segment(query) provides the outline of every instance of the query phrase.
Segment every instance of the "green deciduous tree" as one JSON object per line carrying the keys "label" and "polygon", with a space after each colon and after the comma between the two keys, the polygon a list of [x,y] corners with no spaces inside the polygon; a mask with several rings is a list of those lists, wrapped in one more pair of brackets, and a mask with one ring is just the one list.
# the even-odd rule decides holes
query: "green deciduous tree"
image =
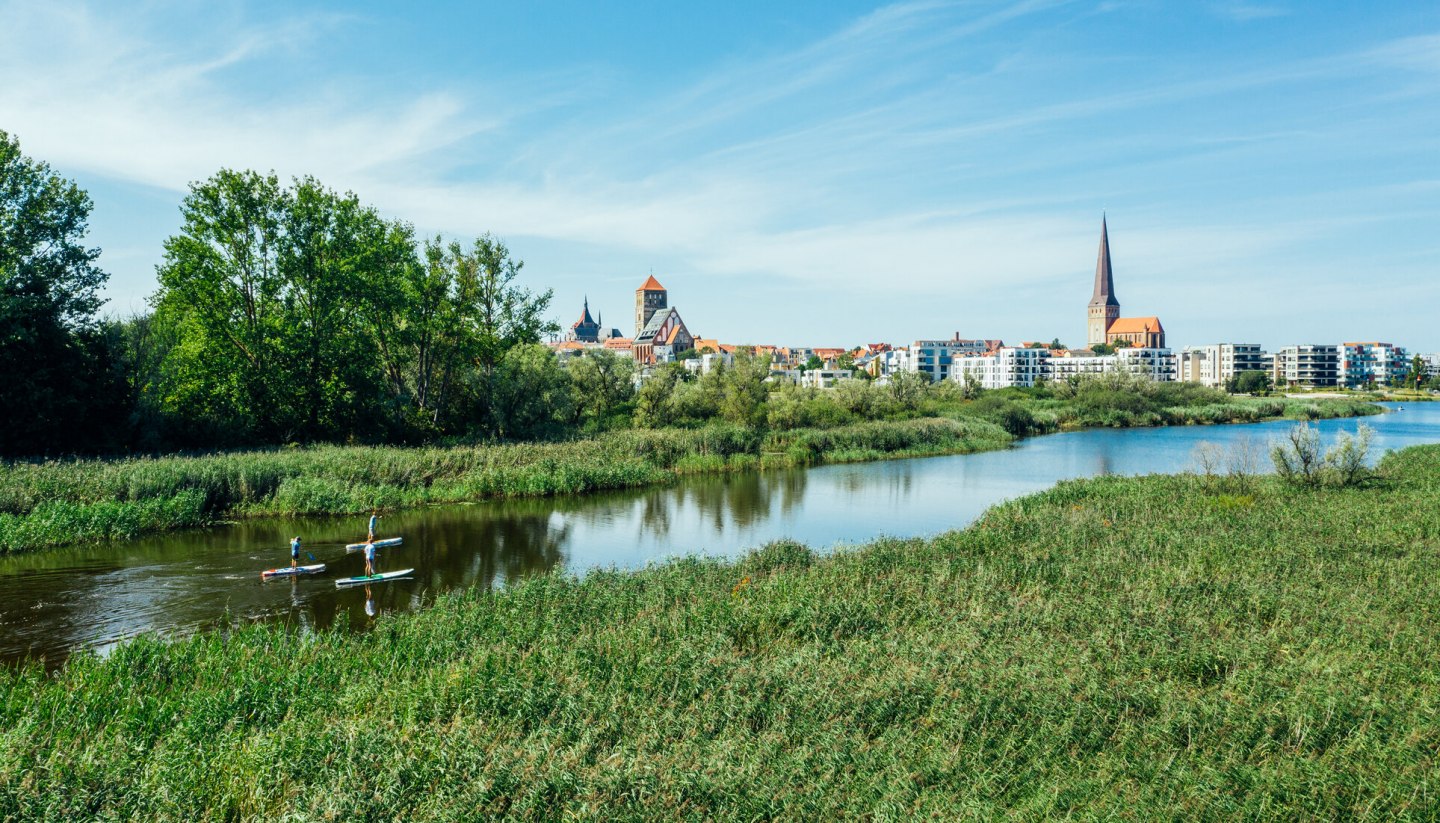
{"label": "green deciduous tree", "polygon": [[567,370],[573,385],[576,406],[582,418],[589,426],[602,427],[606,419],[635,397],[634,376],[634,360],[603,349],[591,349],[567,362]]}
{"label": "green deciduous tree", "polygon": [[383,427],[382,378],[372,330],[379,304],[392,299],[414,255],[408,227],[386,221],[352,194],[339,195],[307,177],[284,189],[274,175],[224,170],[193,187],[182,205],[182,230],[165,243],[165,259],[159,270],[160,289],[153,299],[160,321],[176,328],[179,341],[166,360],[166,404],[169,410],[261,441],[334,439],[378,435]]}
{"label": "green deciduous tree", "polygon": [[117,402],[123,399],[112,380],[109,353],[93,316],[102,303],[97,291],[107,277],[95,264],[100,252],[83,244],[92,203],[86,192],[53,172],[48,165],[23,156],[17,139],[0,130],[0,382],[11,400],[0,405],[0,454],[40,453],[93,448],[102,444],[113,427]]}

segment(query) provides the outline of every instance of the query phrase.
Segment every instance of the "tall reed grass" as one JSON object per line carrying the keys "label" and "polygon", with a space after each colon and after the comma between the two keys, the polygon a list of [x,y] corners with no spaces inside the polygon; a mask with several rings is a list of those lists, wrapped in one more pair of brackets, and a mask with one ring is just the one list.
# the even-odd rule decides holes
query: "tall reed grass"
{"label": "tall reed grass", "polygon": [[536,577],[494,594],[449,595],[425,611],[381,618],[368,634],[310,633],[252,625],[170,642],[142,638],[101,659],[81,655],[52,676],[37,667],[0,674],[0,820],[443,819],[465,818],[828,819],[845,818],[1432,819],[1440,815],[1434,779],[1440,687],[1435,543],[1440,531],[1440,447],[1420,447],[1386,457],[1381,478],[1354,488],[1294,488],[1270,477],[1251,478],[1244,495],[1219,493],[1200,476],[1076,480],[993,509],[971,528],[926,540],[881,540],[825,558],[796,543],[775,543],[735,563],[689,559],[639,572]]}
{"label": "tall reed grass", "polygon": [[822,463],[831,452],[851,460],[860,448],[873,457],[952,453],[1005,447],[1012,439],[996,426],[982,421],[871,421],[830,431],[796,430],[772,438],[753,428],[720,424],[694,429],[632,430],[569,442],[424,448],[326,446],[181,457],[17,463],[0,467],[0,551],[21,551],[72,542],[112,540],[160,530],[196,526],[227,516],[346,513],[485,498],[569,494],[663,483],[682,473],[743,470],[758,466],[764,450],[785,452],[784,465]]}

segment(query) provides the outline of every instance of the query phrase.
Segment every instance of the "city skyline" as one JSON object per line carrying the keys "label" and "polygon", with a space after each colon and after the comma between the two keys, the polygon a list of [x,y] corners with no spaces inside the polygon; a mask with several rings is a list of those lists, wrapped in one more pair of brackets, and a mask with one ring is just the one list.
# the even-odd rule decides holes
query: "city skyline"
{"label": "city skyline", "polygon": [[1183,10],[1155,3],[927,3],[594,9],[579,5],[431,7],[401,16],[378,5],[235,3],[207,11],[162,4],[121,11],[104,5],[0,3],[0,126],[19,137],[23,150],[88,188],[95,202],[90,243],[103,247],[113,313],[143,308],[164,238],[177,231],[185,186],[226,166],[311,175],[431,234],[497,233],[525,263],[528,285],[556,290],[551,315],[567,327],[588,293],[592,310],[619,319],[634,288],[651,270],[686,308],[686,322],[705,337],[825,346],[967,334],[1018,340],[1043,335],[1084,342],[1074,306],[1088,297],[1101,210],[1108,215],[1120,299],[1164,317],[1172,348],[1229,340],[1279,345],[1387,339],[1419,351],[1440,349],[1440,334],[1428,318],[1440,256],[1433,225],[1440,212],[1440,10],[1429,4],[1390,4],[1383,14],[1331,4],[1201,3]]}

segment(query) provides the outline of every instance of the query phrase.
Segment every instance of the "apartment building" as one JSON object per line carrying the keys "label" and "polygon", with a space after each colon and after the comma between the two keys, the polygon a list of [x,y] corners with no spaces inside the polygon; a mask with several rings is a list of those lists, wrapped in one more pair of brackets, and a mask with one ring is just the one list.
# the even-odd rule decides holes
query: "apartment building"
{"label": "apartment building", "polygon": [[1402,347],[1382,342],[1349,342],[1338,345],[1338,384],[1343,388],[1359,389],[1377,385],[1385,385],[1403,380],[1409,372],[1410,362],[1408,352]]}
{"label": "apartment building", "polygon": [[1272,377],[1277,386],[1317,387],[1336,387],[1339,383],[1339,347],[1335,345],[1309,344],[1282,347],[1274,356]]}
{"label": "apartment building", "polygon": [[1003,347],[988,354],[962,356],[954,358],[949,378],[961,382],[973,379],[981,388],[990,389],[1017,386],[1028,387],[1049,377],[1050,350],[1042,348]]}
{"label": "apartment building", "polygon": [[1246,371],[1267,371],[1268,356],[1257,343],[1219,343],[1210,345],[1185,347],[1176,358],[1176,379],[1189,382],[1197,382],[1207,386],[1222,387],[1235,376]]}

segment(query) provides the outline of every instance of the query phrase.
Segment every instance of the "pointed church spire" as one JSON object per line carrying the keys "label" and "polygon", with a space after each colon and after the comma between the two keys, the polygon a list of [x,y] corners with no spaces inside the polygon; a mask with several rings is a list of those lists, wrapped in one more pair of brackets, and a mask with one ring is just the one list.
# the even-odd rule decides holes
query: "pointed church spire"
{"label": "pointed church spire", "polygon": [[1114,295],[1114,290],[1110,251],[1108,241],[1108,228],[1106,218],[1102,214],[1102,235],[1100,241],[1095,279],[1094,292],[1089,306],[1119,306],[1118,301]]}

